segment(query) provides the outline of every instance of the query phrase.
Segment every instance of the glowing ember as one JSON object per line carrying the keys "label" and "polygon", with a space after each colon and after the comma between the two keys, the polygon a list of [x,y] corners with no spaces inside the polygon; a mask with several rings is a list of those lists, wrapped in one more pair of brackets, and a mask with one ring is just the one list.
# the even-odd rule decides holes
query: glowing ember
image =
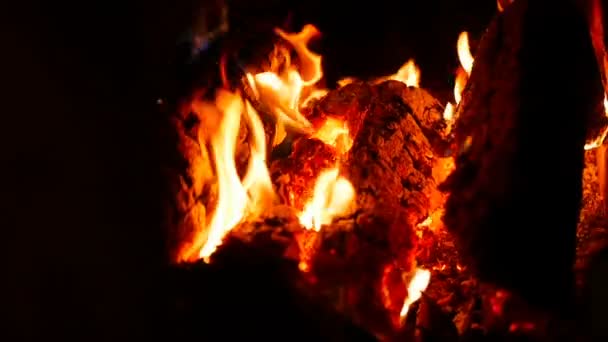
{"label": "glowing ember", "polygon": [[423,292],[427,287],[430,281],[430,271],[418,268],[417,268],[413,276],[408,285],[408,295],[405,300],[402,308],[400,314],[402,320],[406,318],[411,305],[421,298]]}
{"label": "glowing ember", "polygon": [[303,211],[299,216],[300,223],[307,228],[319,231],[323,225],[331,223],[334,218],[348,212],[352,204],[355,197],[355,191],[352,185],[346,178],[339,176],[339,172],[338,167],[322,172],[317,179],[314,189],[314,193],[312,198],[305,207]]}

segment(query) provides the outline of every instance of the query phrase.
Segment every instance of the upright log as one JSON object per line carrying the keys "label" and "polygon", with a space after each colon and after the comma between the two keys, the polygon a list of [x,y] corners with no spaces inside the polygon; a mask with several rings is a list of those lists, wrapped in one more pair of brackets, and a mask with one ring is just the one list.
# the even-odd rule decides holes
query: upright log
{"label": "upright log", "polygon": [[584,16],[573,1],[518,0],[494,19],[478,47],[472,74],[457,111],[459,121],[455,131],[455,141],[458,152],[455,171],[442,187],[450,191],[444,221],[457,238],[459,247],[482,279],[514,291],[531,303],[548,310],[565,313],[572,303],[574,282],[572,270],[575,256],[576,230],[580,204],[584,146],[588,121],[601,99],[601,82]]}

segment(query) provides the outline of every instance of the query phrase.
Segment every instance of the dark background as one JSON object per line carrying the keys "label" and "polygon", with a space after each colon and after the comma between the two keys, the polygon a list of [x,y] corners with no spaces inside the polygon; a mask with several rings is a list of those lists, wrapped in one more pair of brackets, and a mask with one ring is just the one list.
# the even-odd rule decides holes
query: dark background
{"label": "dark background", "polygon": [[[119,5],[106,1],[56,2],[36,3],[21,1],[3,9],[2,50],[2,121],[0,125],[1,173],[0,182],[2,225],[2,296],[0,307],[5,310],[2,333],[8,333],[8,341],[49,339],[99,341],[141,340],[145,337],[163,337],[164,250],[161,225],[159,147],[162,143],[157,134],[161,117],[153,103],[165,90],[173,69],[170,65],[178,35],[189,26],[205,1],[155,1],[124,1]],[[352,75],[366,76],[392,74],[405,60],[414,56],[422,69],[423,86],[451,91],[452,73],[457,64],[455,46],[458,33],[467,29],[477,39],[495,11],[495,1],[489,0],[361,1],[243,1],[233,1],[232,14],[240,19],[231,26],[244,28],[257,22],[284,18],[291,7],[296,20],[315,22],[324,34],[321,48],[326,60],[327,76],[331,79]]]}

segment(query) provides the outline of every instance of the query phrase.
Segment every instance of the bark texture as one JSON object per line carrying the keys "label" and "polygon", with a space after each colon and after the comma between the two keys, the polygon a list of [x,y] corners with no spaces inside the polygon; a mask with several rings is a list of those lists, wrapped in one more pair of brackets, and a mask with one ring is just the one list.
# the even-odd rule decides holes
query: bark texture
{"label": "bark texture", "polygon": [[[572,303],[574,282],[572,269],[574,262],[577,224],[580,204],[584,146],[589,119],[601,100],[601,83],[584,17],[571,1],[530,1],[518,0],[494,19],[479,45],[472,73],[457,112],[459,120],[455,133],[457,153],[456,169],[443,187],[450,193],[444,219],[449,229],[457,238],[460,249],[481,278],[517,292],[529,302],[546,309],[565,311]],[[567,68],[567,72],[557,72],[556,66]]]}

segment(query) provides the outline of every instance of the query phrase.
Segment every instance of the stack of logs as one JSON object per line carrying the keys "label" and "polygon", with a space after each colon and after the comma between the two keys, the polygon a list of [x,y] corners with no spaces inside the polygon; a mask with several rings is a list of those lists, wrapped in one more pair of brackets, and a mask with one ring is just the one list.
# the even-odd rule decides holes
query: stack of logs
{"label": "stack of logs", "polygon": [[[278,205],[264,217],[252,222],[244,222],[233,229],[212,259],[212,264],[220,263],[216,258],[239,258],[243,242],[258,249],[263,254],[272,253],[279,259],[299,260],[304,254],[311,255],[309,275],[314,278],[316,291],[329,297],[339,310],[348,314],[360,325],[377,334],[391,334],[400,324],[398,316],[406,294],[403,276],[413,269],[417,238],[413,228],[428,216],[430,211],[439,207],[444,196],[438,192],[433,173],[436,155],[447,146],[446,125],[442,118],[443,106],[423,89],[408,87],[399,81],[387,81],[376,85],[363,82],[355,82],[330,92],[322,99],[312,102],[306,110],[312,122],[318,124],[329,118],[344,120],[354,141],[351,149],[343,156],[339,156],[334,148],[308,136],[295,137],[288,155],[269,162],[272,180],[283,205]],[[199,147],[191,134],[181,134],[181,146],[188,146],[183,152],[183,161],[188,167],[181,169],[181,180],[176,190],[179,195],[174,217],[180,219],[171,223],[177,229],[170,234],[183,238],[172,246],[175,256],[183,245],[190,240],[200,221],[192,220],[212,204],[213,190],[192,180],[213,182],[209,156],[204,145]],[[322,228],[319,233],[305,230],[299,223],[293,209],[300,210],[310,197],[319,172],[336,164],[340,165],[340,172],[350,180],[356,191],[356,211]],[[183,129],[184,119],[175,118],[176,129]],[[247,132],[240,134],[239,144],[246,144]],[[237,162],[247,157],[237,156]],[[194,112],[185,117],[193,118]],[[236,151],[248,151],[242,147]]]}
{"label": "stack of logs", "polygon": [[[459,118],[452,137],[447,136],[440,103],[423,90],[392,81],[375,84],[358,81],[332,91],[305,110],[313,124],[332,116],[347,121],[354,144],[344,157],[320,141],[304,136],[295,136],[287,154],[269,162],[274,185],[284,205],[278,205],[256,222],[243,222],[230,233],[207,266],[197,266],[212,277],[212,268],[233,267],[252,277],[265,274],[266,280],[256,280],[259,287],[279,288],[276,293],[288,293],[300,303],[332,303],[322,310],[343,312],[358,325],[382,338],[395,338],[400,325],[395,323],[406,292],[402,276],[412,270],[415,258],[425,264],[424,253],[442,244],[453,269],[457,259],[455,247],[438,233],[428,245],[417,237],[415,227],[444,202],[433,171],[446,152],[455,154],[456,170],[440,188],[448,194],[444,221],[467,268],[453,277],[469,278],[471,270],[479,280],[509,290],[525,304],[526,314],[516,303],[512,321],[489,316],[506,314],[494,305],[507,295],[493,288],[491,297],[463,299],[446,324],[436,327],[441,318],[416,323],[427,328],[427,335],[453,338],[471,331],[471,312],[478,309],[491,314],[481,318],[486,328],[499,325],[502,332],[515,331],[529,321],[545,324],[539,333],[546,339],[565,332],[551,329],[546,317],[567,321],[574,310],[574,262],[585,142],[592,134],[593,118],[601,117],[602,84],[586,23],[574,1],[518,0],[495,17],[476,50],[474,67],[456,114]],[[173,259],[192,239],[194,230],[212,207],[215,194],[212,168],[206,148],[198,141],[198,122],[203,119],[190,112],[190,98],[172,118],[179,153],[170,170],[174,202],[169,206],[169,250]],[[335,163],[356,188],[357,211],[324,227],[319,233],[306,231],[298,222],[293,210],[301,208],[320,170]],[[237,286],[226,286],[232,291],[221,296],[237,296],[232,305],[260,305],[258,294],[248,289],[245,279]],[[445,302],[438,311],[431,297],[439,292],[432,284],[420,304],[419,317],[449,311]],[[349,334],[336,332],[307,338],[323,340],[372,338],[362,333]],[[309,270],[298,272],[298,260],[313,253]],[[236,319],[258,320],[248,307],[248,317],[240,317],[238,306],[228,308]],[[329,318],[325,322],[315,321],[314,329],[323,330],[327,322],[349,325]],[[246,154],[247,132],[242,127],[239,142]],[[426,267],[438,266],[439,260],[426,254]],[[201,329],[213,329],[217,321],[209,318]],[[264,291],[266,303],[271,303],[275,294]],[[440,269],[434,273],[435,284],[442,283]],[[247,155],[237,155],[242,171]],[[201,306],[199,310],[214,312],[221,309]],[[541,312],[542,320],[529,312]],[[202,297],[216,294],[200,293]]]}

